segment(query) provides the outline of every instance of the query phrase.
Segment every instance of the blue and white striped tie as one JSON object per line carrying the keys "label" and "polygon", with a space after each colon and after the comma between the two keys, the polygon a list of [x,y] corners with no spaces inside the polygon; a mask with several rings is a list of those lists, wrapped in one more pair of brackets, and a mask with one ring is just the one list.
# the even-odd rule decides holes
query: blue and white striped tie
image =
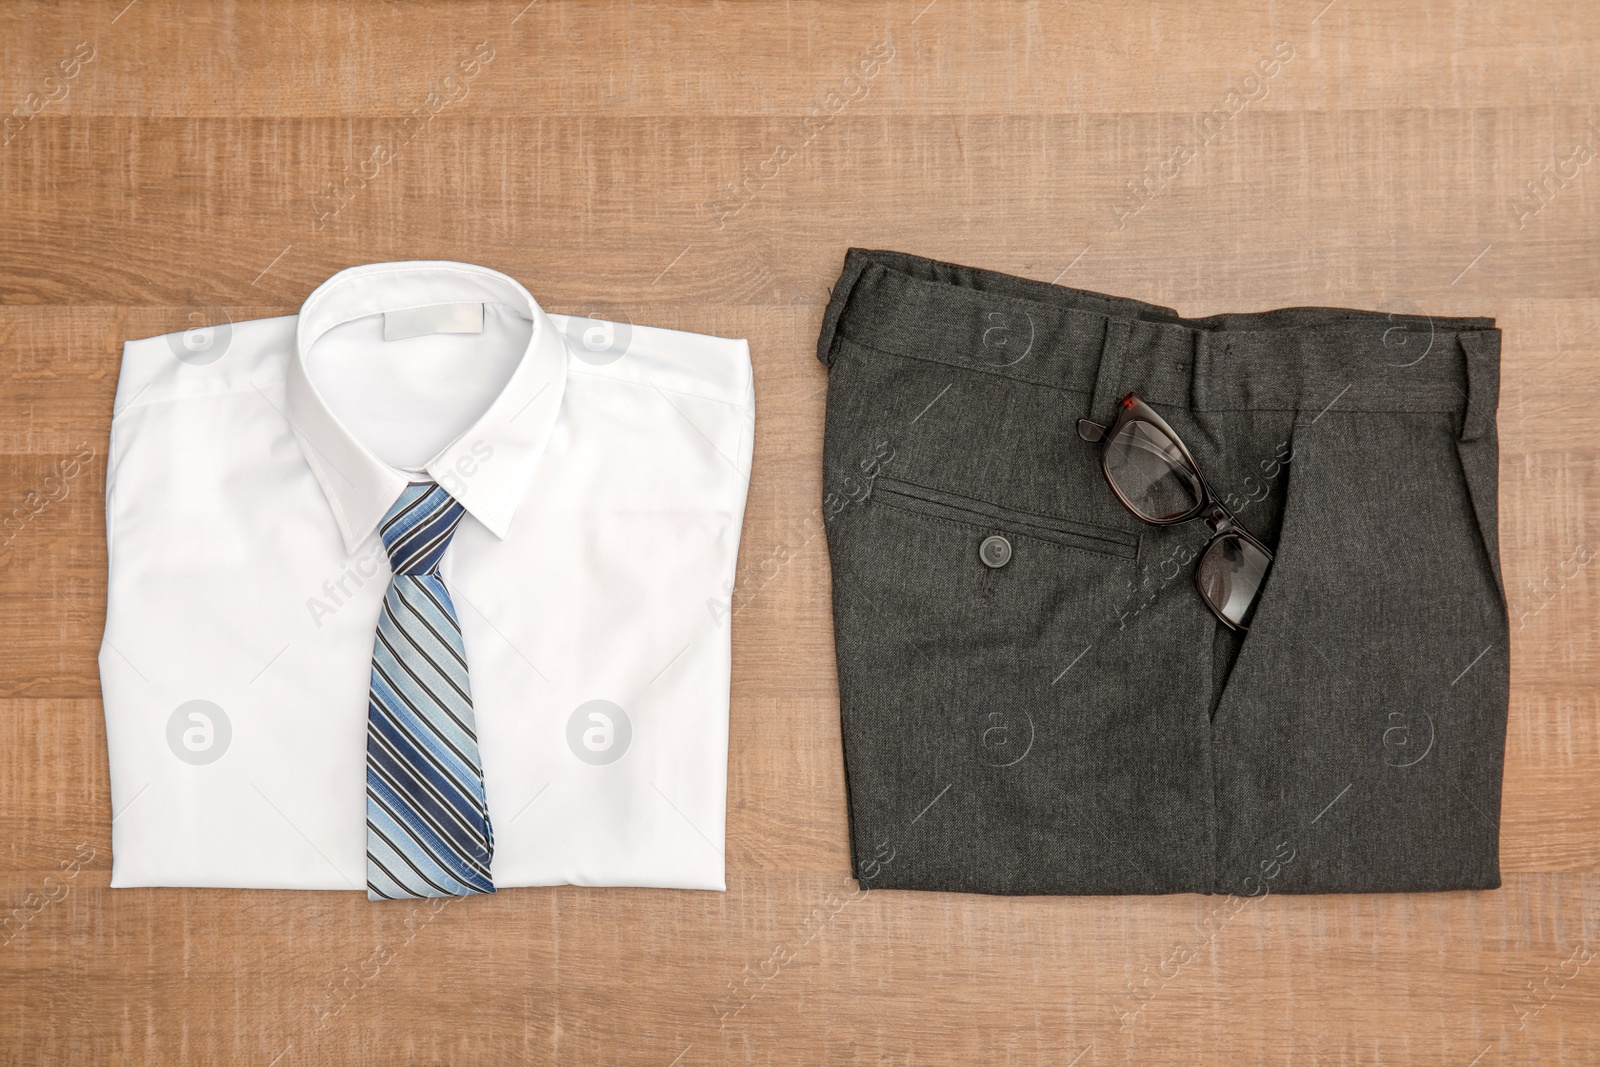
{"label": "blue and white striped tie", "polygon": [[490,869],[493,846],[463,643],[455,609],[437,569],[463,514],[463,507],[433,482],[408,486],[381,523],[380,534],[394,570],[378,622],[371,673],[367,759],[367,883],[369,899],[436,897],[495,892]]}

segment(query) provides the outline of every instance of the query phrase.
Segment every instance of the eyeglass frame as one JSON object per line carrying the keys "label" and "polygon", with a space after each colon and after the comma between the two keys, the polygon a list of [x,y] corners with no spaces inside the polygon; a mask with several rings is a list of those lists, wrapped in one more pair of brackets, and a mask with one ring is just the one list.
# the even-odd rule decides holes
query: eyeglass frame
{"label": "eyeglass frame", "polygon": [[[1235,536],[1258,549],[1267,559],[1267,567],[1244,618],[1253,615],[1275,559],[1274,553],[1244,528],[1216,495],[1202,474],[1196,461],[1174,429],[1135,392],[1130,391],[1118,400],[1118,417],[1107,427],[1086,418],[1078,420],[1077,428],[1080,439],[1101,444],[1100,465],[1103,477],[1118,500],[1133,516],[1146,524],[1160,528],[1175,526],[1203,516],[1212,532],[1211,537],[1196,558],[1200,563],[1224,536]],[[1132,420],[1149,423],[1166,436],[1178,450],[1200,490],[1198,503],[1187,512],[1175,517],[1161,520],[1149,518],[1135,506],[1118,486],[1109,469],[1107,457],[1110,442]],[[1200,598],[1219,620],[1235,631],[1248,632],[1248,625],[1228,619],[1200,586],[1201,567],[1197,561],[1193,582]]]}

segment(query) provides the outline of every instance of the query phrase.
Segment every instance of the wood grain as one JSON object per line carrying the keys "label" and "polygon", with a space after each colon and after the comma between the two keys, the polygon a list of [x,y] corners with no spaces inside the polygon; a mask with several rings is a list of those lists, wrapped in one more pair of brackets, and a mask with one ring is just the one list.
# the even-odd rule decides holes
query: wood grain
{"label": "wood grain", "polygon": [[[0,557],[0,1062],[145,1064],[882,1063],[1582,1065],[1600,1062],[1600,848],[1600,577],[1562,562],[1599,548],[1596,434],[1600,393],[1600,162],[1562,166],[1577,145],[1600,146],[1600,9],[1585,1],[1100,2],[486,3],[114,0],[0,7],[0,429],[0,511],[14,516]],[[1511,711],[1501,833],[1505,886],[1497,893],[1307,898],[1010,899],[886,892],[858,895],[849,877],[825,547],[804,522],[818,502],[824,373],[812,354],[823,302],[848,245],[889,247],[1167,304],[1192,315],[1311,303],[1498,317],[1503,330],[1501,549],[1513,619]],[[433,909],[375,908],[353,894],[109,889],[109,796],[96,660],[104,609],[103,456],[122,340],[182,328],[196,311],[242,319],[293,312],[320,280],[355,262],[463,258],[516,274],[547,307],[751,339],[761,420],[740,566],[764,576],[736,616],[726,894],[587,889],[521,890]],[[1137,213],[1127,191],[1282,42],[1294,55]],[[49,477],[63,456],[93,454],[62,492]],[[445,77],[483,46],[493,53],[464,84]],[[846,80],[873,48],[893,56],[857,84]]]}

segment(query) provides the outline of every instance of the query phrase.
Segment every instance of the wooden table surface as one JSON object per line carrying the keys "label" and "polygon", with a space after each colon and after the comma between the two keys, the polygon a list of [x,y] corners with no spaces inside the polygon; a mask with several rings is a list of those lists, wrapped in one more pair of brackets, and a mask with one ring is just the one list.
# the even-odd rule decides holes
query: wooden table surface
{"label": "wooden table surface", "polygon": [[[1600,1061],[1600,664],[1596,446],[1600,389],[1600,7],[1586,0],[1092,2],[492,3],[111,0],[0,7],[0,562],[0,1061],[10,1064],[880,1063],[1580,1065]],[[825,375],[813,352],[824,300],[849,245],[894,248],[1205,313],[1312,304],[1497,317],[1504,331],[1500,524],[1513,634],[1500,891],[1360,897],[1000,898],[856,891],[850,879],[825,544],[815,532]],[[328,275],[353,263],[432,258],[476,261],[519,277],[546,307],[751,340],[759,425],[740,567],[752,590],[735,619],[726,893],[574,888],[517,890],[442,907],[374,907],[354,893],[108,889],[111,809],[96,659],[105,604],[104,459],[121,342],[202,322],[289,314]]]}

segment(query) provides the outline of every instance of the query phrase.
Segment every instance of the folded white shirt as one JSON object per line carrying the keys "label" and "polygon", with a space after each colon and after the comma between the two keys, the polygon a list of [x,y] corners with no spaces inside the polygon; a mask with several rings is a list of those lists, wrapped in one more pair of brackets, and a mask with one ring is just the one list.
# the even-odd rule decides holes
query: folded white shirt
{"label": "folded white shirt", "polygon": [[754,392],[746,342],[546,313],[514,279],[483,267],[439,261],[366,265],[340,272],[310,295],[298,316],[225,324],[126,343],[115,406],[107,474],[108,610],[100,661],[112,775],[113,886],[204,886],[365,890],[367,698],[377,618],[391,569],[375,527],[408,482],[435,480],[467,511],[440,568],[462,626],[493,838],[496,887],[564,884],[724,889],[731,591],[754,442]]}

